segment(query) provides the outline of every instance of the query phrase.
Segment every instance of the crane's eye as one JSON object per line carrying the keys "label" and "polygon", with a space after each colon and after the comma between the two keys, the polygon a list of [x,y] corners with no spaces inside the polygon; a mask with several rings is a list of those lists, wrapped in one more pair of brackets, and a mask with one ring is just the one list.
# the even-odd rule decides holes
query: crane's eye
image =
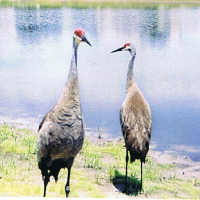
{"label": "crane's eye", "polygon": [[129,51],[130,49],[131,51],[131,47],[128,45],[126,45],[124,49],[125,50]]}
{"label": "crane's eye", "polygon": [[52,136],[53,134],[53,132],[49,132],[49,135]]}

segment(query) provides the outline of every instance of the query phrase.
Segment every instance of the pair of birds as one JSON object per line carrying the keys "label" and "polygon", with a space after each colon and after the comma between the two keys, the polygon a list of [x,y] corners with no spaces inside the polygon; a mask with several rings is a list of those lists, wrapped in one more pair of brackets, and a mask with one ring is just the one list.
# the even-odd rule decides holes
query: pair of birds
{"label": "pair of birds", "polygon": [[[78,47],[81,42],[85,42],[91,46],[90,42],[86,39],[84,30],[78,29],[74,31],[73,40],[73,53],[68,78],[62,95],[58,102],[45,116],[39,126],[38,153],[37,152],[38,160],[38,165],[41,172],[44,184],[44,191],[43,196],[46,197],[46,189],[52,175],[57,182],[59,172],[61,168],[68,168],[68,174],[65,189],[66,197],[68,197],[70,190],[70,174],[73,163],[76,156],[82,147],[84,139],[84,131],[79,92],[77,64],[77,53]],[[127,172],[129,157],[130,154],[130,162],[132,162],[139,158],[141,162],[141,190],[142,188],[142,165],[145,160],[146,155],[149,149],[149,144],[151,136],[151,124],[152,124],[150,107],[144,98],[136,83],[133,74],[133,67],[136,54],[136,50],[132,44],[127,42],[124,46],[111,52],[112,53],[120,51],[128,51],[131,55],[131,59],[129,63],[128,69],[126,89],[127,89],[127,94],[120,111],[120,121],[126,148],[126,166],[125,191],[127,188]]]}

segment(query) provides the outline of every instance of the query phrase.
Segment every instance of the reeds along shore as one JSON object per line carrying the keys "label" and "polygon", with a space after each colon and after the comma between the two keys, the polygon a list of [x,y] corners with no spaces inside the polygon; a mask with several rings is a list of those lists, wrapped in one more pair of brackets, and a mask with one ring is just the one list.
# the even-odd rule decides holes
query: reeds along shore
{"label": "reeds along shore", "polygon": [[189,6],[191,7],[196,6],[200,6],[200,0],[180,0],[182,1],[176,0],[31,0],[27,1],[23,0],[1,0],[0,2],[0,6],[3,7],[16,7],[20,8],[29,7],[37,9],[42,8],[59,8],[63,7],[78,8],[154,8],[162,6],[170,8],[184,6]]}

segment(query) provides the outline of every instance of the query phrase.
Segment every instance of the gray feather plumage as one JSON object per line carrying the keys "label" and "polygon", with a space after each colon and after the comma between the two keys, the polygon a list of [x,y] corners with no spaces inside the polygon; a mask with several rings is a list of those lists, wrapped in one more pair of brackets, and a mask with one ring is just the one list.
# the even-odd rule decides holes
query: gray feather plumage
{"label": "gray feather plumage", "polygon": [[139,159],[143,162],[145,162],[145,158],[147,153],[149,149],[149,145],[151,137],[151,132],[152,122],[151,111],[149,105],[143,96],[136,83],[133,76],[133,67],[134,63],[135,55],[133,55],[129,63],[129,67],[127,77],[127,87],[126,85],[127,92],[126,97],[122,105],[120,112],[120,123],[126,146],[126,147],[130,153],[131,161],[132,163],[135,159]]}
{"label": "gray feather plumage", "polygon": [[45,116],[39,126],[38,153],[38,164],[43,158],[48,158],[47,167],[50,167],[54,160],[61,159],[67,162],[68,158],[74,158],[82,147],[84,138],[84,132],[82,114],[81,110],[79,90],[78,81],[78,75],[76,63],[75,58],[75,51],[72,57],[71,65],[68,76],[68,80],[66,84],[62,95],[58,102]]}

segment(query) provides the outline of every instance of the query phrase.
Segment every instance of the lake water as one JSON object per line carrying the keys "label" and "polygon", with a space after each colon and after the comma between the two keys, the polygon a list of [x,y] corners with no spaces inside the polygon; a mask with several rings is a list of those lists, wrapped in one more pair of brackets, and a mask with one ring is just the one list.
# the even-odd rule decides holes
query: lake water
{"label": "lake water", "polygon": [[78,65],[81,99],[85,122],[87,127],[96,130],[100,127],[106,132],[116,136],[121,136],[119,121],[119,110],[125,96],[125,85],[128,63],[130,55],[126,52],[111,54],[109,52],[123,45],[126,41],[130,41],[135,45],[137,52],[134,71],[135,77],[141,90],[151,106],[153,119],[152,143],[157,144],[156,148],[162,150],[176,150],[188,155],[194,160],[200,160],[200,60],[200,7],[189,8],[183,7],[169,9],[162,7],[151,9],[73,9],[69,8],[51,9],[32,9],[0,8],[0,114],[1,120],[13,119],[17,121],[21,119],[27,122],[38,124],[44,115],[57,101],[62,92],[69,68],[72,51],[72,35],[75,28],[83,28],[89,40],[92,44],[92,48],[82,43],[79,48]]}

